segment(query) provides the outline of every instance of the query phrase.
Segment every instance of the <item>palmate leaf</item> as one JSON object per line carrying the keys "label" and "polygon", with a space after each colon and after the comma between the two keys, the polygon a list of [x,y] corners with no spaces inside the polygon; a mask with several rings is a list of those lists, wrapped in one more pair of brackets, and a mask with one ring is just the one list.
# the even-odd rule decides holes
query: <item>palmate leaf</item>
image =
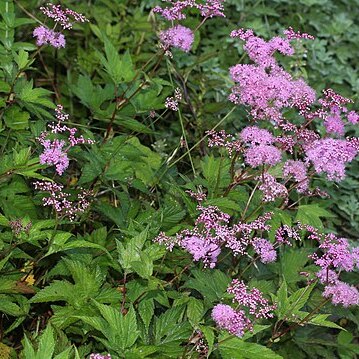
{"label": "palmate leaf", "polygon": [[192,328],[188,321],[183,321],[183,317],[185,310],[185,304],[180,306],[175,306],[168,310],[155,320],[154,325],[155,329],[154,342],[162,353],[164,357],[171,357],[178,358],[183,351],[182,343],[187,341],[192,332]]}
{"label": "palmate leaf", "polygon": [[194,277],[189,279],[183,286],[185,288],[189,288],[194,289],[202,294],[205,300],[211,302],[219,301],[225,292],[230,281],[230,278],[225,274],[219,270],[209,270],[202,272],[198,270],[193,270],[192,273]]}
{"label": "palmate leaf", "polygon": [[61,280],[56,280],[46,287],[40,291],[33,297],[30,300],[31,303],[54,302],[52,301],[64,301],[71,302],[71,301],[75,294],[74,293],[75,289],[73,284],[65,280],[59,281]]}
{"label": "palmate leaf", "polygon": [[21,130],[25,129],[29,127],[29,121],[30,115],[27,111],[22,111],[17,105],[13,105],[6,110],[4,115],[4,119],[6,126],[12,129],[17,130]]}
{"label": "palmate leaf", "polygon": [[45,89],[41,88],[33,88],[33,81],[27,81],[23,78],[18,81],[14,87],[15,94],[21,107],[25,107],[29,112],[41,118],[52,118],[51,114],[48,111],[48,109],[54,109],[55,107],[54,103],[50,99],[51,92]]}
{"label": "palmate leaf", "polygon": [[337,217],[327,210],[319,206],[319,204],[311,204],[309,205],[302,205],[298,207],[298,211],[295,220],[303,224],[307,224],[313,226],[317,228],[323,228],[323,224],[321,218],[326,218]]}
{"label": "palmate leaf", "polygon": [[285,281],[283,281],[282,284],[277,293],[277,296],[272,295],[272,296],[277,304],[277,308],[275,311],[279,319],[285,319],[291,321],[293,316],[295,317],[305,305],[308,301],[311,293],[315,287],[316,283],[314,283],[309,286],[299,289],[292,294],[288,298],[287,290],[287,286]]}
{"label": "palmate leaf", "polygon": [[98,303],[99,302],[94,301],[95,306],[97,307],[102,317],[103,318],[95,317],[88,317],[80,316],[79,318],[96,329],[101,332],[109,345],[112,348],[120,353],[134,345],[139,335],[137,324],[136,315],[134,309],[131,307],[126,315],[122,315],[116,308]]}
{"label": "palmate leaf", "polygon": [[124,55],[120,56],[112,43],[106,38],[104,38],[105,52],[106,58],[101,53],[97,53],[101,63],[113,81],[116,86],[122,81],[128,82],[132,80],[135,76],[135,72],[133,66],[131,57],[128,50]]}
{"label": "palmate leaf", "polygon": [[309,260],[308,256],[312,253],[312,249],[304,248],[285,248],[284,252],[281,256],[281,260],[273,266],[274,270],[281,276],[283,276],[285,280],[289,285],[298,282],[304,278],[299,274],[303,269],[303,268]]}
{"label": "palmate leaf", "polygon": [[[120,294],[109,288],[102,288],[105,277],[98,267],[92,268],[85,263],[78,261],[66,259],[63,259],[64,263],[74,280],[74,284],[64,280],[60,281],[56,280],[36,294],[30,301],[34,303],[60,301],[65,301],[74,308],[78,308],[84,306],[90,298],[103,302],[110,303],[120,299]],[[73,313],[75,316],[76,312],[75,309]]]}
{"label": "palmate leaf", "polygon": [[[103,88],[99,85],[95,86],[91,80],[88,76],[80,75],[77,81],[77,85],[71,85],[71,89],[75,94],[79,98],[83,104],[96,114],[106,115],[103,110],[100,109],[102,104],[106,101],[113,99],[115,95],[114,86],[113,84],[106,84]],[[113,108],[111,108],[108,114],[113,113]],[[102,116],[99,117],[102,119]]]}
{"label": "palmate leaf", "polygon": [[33,88],[33,84],[32,80],[22,84],[22,86],[18,94],[20,100],[26,104],[28,103],[41,105],[45,107],[51,108],[55,107],[53,103],[49,98],[51,92],[45,89],[41,88]]}
{"label": "palmate leaf", "polygon": [[202,318],[204,313],[204,308],[203,301],[195,298],[194,297],[190,297],[187,306],[187,316],[192,325],[194,326],[198,325],[198,324]]}
{"label": "palmate leaf", "polygon": [[141,318],[144,324],[145,324],[146,330],[148,330],[154,314],[154,302],[152,298],[150,299],[145,299],[140,302],[138,307],[138,311]]}
{"label": "palmate leaf", "polygon": [[71,358],[70,354],[71,354],[73,348],[69,347],[60,353],[56,355],[54,355],[56,343],[53,329],[49,324],[41,334],[38,340],[37,351],[26,336],[24,338],[24,349],[20,357],[23,359],[45,359],[43,358],[50,359],[67,359]]}
{"label": "palmate leaf", "polygon": [[185,311],[185,306],[177,306],[173,307],[168,310],[155,320],[155,343],[158,344],[174,341],[183,338],[181,329],[179,324]]}
{"label": "palmate leaf", "polygon": [[24,341],[24,348],[22,353],[23,359],[36,359],[36,356],[35,351],[31,343],[25,334]]}

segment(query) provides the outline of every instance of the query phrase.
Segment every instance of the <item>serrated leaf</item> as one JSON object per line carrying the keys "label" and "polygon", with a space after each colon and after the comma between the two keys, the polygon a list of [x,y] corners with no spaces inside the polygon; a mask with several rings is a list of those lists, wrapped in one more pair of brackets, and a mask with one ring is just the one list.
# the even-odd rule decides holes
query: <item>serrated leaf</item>
{"label": "serrated leaf", "polygon": [[144,323],[147,330],[149,329],[149,326],[153,317],[154,313],[154,303],[153,299],[144,299],[139,303],[138,310],[140,316]]}
{"label": "serrated leaf", "polygon": [[[283,359],[283,357],[270,349],[264,346],[254,343],[246,342],[239,338],[232,338],[230,339],[220,339],[218,346],[221,353],[223,359],[234,359],[232,358],[241,359]],[[223,340],[223,343],[220,342]]]}
{"label": "serrated leaf", "polygon": [[120,56],[114,46],[109,40],[110,39],[105,38],[104,42],[105,48],[105,52],[106,58],[102,54],[98,54],[98,56],[107,73],[109,74],[115,85],[118,85],[122,80],[126,82],[130,81],[134,78],[135,74],[133,67],[132,60],[130,55],[128,51],[122,56]]}
{"label": "serrated leaf", "polygon": [[215,336],[214,331],[211,327],[207,326],[199,326],[199,327],[202,332],[203,333],[208,345],[208,356],[211,354],[214,348],[214,342]]}
{"label": "serrated leaf", "polygon": [[202,301],[193,297],[190,297],[188,302],[187,305],[187,316],[189,320],[194,327],[198,325],[198,324],[202,318],[204,313],[204,306]]}
{"label": "serrated leaf", "polygon": [[298,207],[298,211],[296,216],[295,221],[299,222],[303,224],[307,224],[313,226],[317,228],[323,228],[323,226],[321,218],[322,217],[326,218],[335,217],[332,213],[325,209],[319,206],[319,204],[311,204],[309,205],[302,205]]}
{"label": "serrated leaf", "polygon": [[48,325],[41,335],[39,342],[38,350],[36,354],[36,359],[51,358],[55,348],[55,343],[53,330],[50,325]]}
{"label": "serrated leaf", "polygon": [[73,294],[74,289],[74,285],[66,281],[62,281],[56,280],[48,286],[38,292],[35,296],[30,299],[30,302],[35,303],[47,302],[58,301],[67,301]]}
{"label": "serrated leaf", "polygon": [[119,311],[112,307],[96,303],[96,305],[100,311],[101,314],[108,324],[109,327],[105,334],[107,335],[108,340],[113,342],[117,345],[123,350],[127,349],[134,345],[137,339],[139,334],[137,328],[137,324],[136,315],[132,306],[130,308],[126,315],[119,314]]}
{"label": "serrated leaf", "polygon": [[70,357],[70,355],[72,351],[72,347],[70,347],[66,349],[62,352],[58,354],[53,358],[55,359],[69,359]]}
{"label": "serrated leaf", "polygon": [[140,254],[139,252],[140,261],[131,261],[130,265],[133,270],[143,278],[147,279],[152,275],[153,271],[153,262],[149,256],[142,252]]}
{"label": "serrated leaf", "polygon": [[326,319],[331,315],[329,314],[317,314],[310,320],[309,320],[308,324],[312,324],[313,325],[326,327],[338,329],[342,330],[346,330],[345,329],[333,322]]}
{"label": "serrated leaf", "polygon": [[185,283],[183,287],[188,288],[192,288],[201,293],[204,299],[211,302],[219,301],[225,292],[231,279],[222,272],[218,270],[209,270],[202,272],[198,270],[193,270],[192,273],[195,278],[191,278]]}
{"label": "serrated leaf", "polygon": [[24,349],[23,351],[24,359],[37,359],[36,356],[34,348],[33,348],[31,343],[25,334],[24,341]]}
{"label": "serrated leaf", "polygon": [[5,124],[10,128],[16,130],[20,130],[25,129],[29,127],[29,121],[30,115],[27,111],[22,111],[18,106],[14,105],[13,105],[5,111],[4,118]]}

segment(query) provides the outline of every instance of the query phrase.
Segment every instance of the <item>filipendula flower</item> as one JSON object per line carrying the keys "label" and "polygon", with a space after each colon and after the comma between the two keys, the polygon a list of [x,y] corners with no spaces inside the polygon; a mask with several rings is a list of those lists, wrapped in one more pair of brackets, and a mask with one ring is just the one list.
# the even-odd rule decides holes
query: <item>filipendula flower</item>
{"label": "filipendula flower", "polygon": [[178,48],[185,52],[189,52],[192,46],[194,39],[194,34],[191,29],[188,28],[181,25],[177,25],[173,27],[163,31],[160,34],[160,39],[163,44],[167,47],[173,47]]}
{"label": "filipendula flower", "polygon": [[212,310],[212,317],[216,324],[220,329],[225,329],[230,333],[239,337],[243,337],[245,330],[251,329],[251,322],[245,315],[244,311],[240,310],[234,310],[231,306],[223,304],[217,304]]}

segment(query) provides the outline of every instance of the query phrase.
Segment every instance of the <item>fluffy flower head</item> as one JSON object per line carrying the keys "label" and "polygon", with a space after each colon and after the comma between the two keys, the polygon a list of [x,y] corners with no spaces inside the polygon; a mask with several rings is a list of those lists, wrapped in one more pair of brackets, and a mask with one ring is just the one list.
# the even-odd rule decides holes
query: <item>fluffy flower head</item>
{"label": "fluffy flower head", "polygon": [[177,25],[173,27],[163,31],[160,34],[160,39],[163,44],[167,47],[171,46],[180,49],[185,52],[189,52],[192,46],[194,39],[194,35],[191,29],[188,28],[181,25]]}

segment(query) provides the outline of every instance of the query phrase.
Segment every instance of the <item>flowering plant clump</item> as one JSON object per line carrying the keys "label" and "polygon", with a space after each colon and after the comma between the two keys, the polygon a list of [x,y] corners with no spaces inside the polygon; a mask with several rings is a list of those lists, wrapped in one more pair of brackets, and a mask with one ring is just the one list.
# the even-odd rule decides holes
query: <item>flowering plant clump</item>
{"label": "flowering plant clump", "polygon": [[359,289],[357,280],[359,271],[357,167],[359,114],[355,95],[357,87],[354,53],[359,52],[354,4],[328,0],[305,6],[303,1],[240,2],[219,0],[83,1],[55,1],[34,7],[34,1],[9,0],[0,5],[0,154],[0,287],[1,337],[0,352],[7,358],[41,359],[196,358],[224,359],[229,358],[329,358],[352,359],[357,357]]}

